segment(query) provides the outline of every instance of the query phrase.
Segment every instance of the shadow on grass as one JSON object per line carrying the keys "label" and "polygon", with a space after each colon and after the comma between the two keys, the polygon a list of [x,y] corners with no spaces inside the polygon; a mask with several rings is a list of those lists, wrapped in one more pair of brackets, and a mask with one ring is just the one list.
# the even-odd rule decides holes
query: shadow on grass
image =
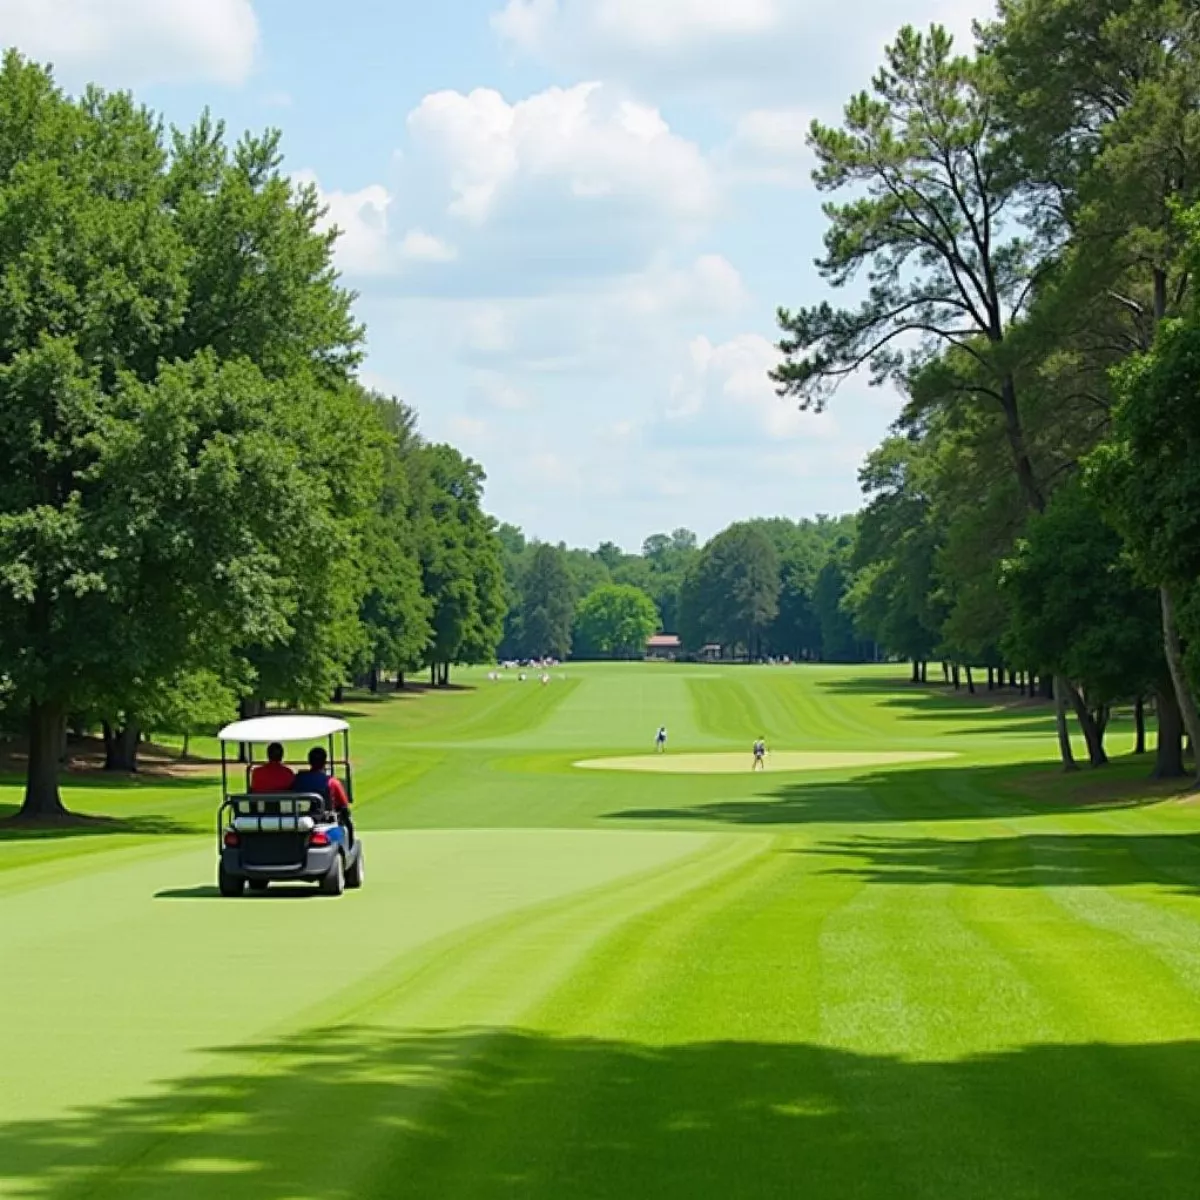
{"label": "shadow on grass", "polygon": [[831,872],[873,883],[907,885],[937,884],[1018,888],[1078,886],[1106,888],[1155,884],[1191,895],[1200,895],[1200,834],[1076,834],[1065,835],[1035,834],[976,839],[910,839],[862,838],[816,847],[816,853],[844,858],[848,864]]}
{"label": "shadow on grass", "polygon": [[201,832],[200,827],[178,821],[168,817],[149,815],[120,818],[74,814],[65,819],[32,822],[18,819],[19,807],[0,804],[0,843],[33,840],[53,840],[108,835],[172,836],[191,835]]}
{"label": "shadow on grass", "polygon": [[1181,793],[1184,784],[1148,781],[1149,759],[1127,759],[1100,772],[1082,772],[1071,777],[1056,773],[1050,764],[1017,764],[998,767],[984,766],[864,769],[841,780],[790,778],[754,796],[666,808],[632,808],[604,814],[604,820],[763,826],[853,823],[858,824],[942,821],[1025,816],[1041,813],[1114,810],[1138,807]]}
{"label": "shadow on grass", "polygon": [[321,895],[315,885],[273,885],[265,891],[258,892],[249,890],[235,900],[222,897],[216,885],[199,885],[187,888],[174,888],[160,891],[155,894],[155,899],[185,900],[219,900],[226,904],[268,900],[295,900],[317,897]]}
{"label": "shadow on grass", "polygon": [[109,1105],[77,1109],[61,1119],[19,1121],[0,1126],[0,1190],[44,1200],[87,1194],[137,1200],[175,1196],[196,1200],[365,1200],[400,1196],[502,1200],[694,1200],[698,1197],[963,1200],[1180,1200],[1196,1196],[1200,1159],[1200,1043],[1042,1045],[946,1063],[861,1054],[809,1045],[723,1041],[656,1047],[620,1041],[556,1038],[503,1027],[406,1034],[386,1030],[337,1028],[271,1044],[224,1049],[227,1072],[181,1078]]}
{"label": "shadow on grass", "polygon": [[977,683],[977,691],[973,694],[963,688],[956,692],[949,685],[931,684],[914,684],[898,677],[880,678],[817,680],[814,685],[820,690],[834,695],[872,697],[887,697],[880,702],[880,707],[905,709],[932,716],[960,716],[966,718],[987,719],[1002,711],[1017,716],[1028,714],[1033,719],[1053,712],[1050,702],[1037,698],[1024,697],[1014,690],[988,691]]}

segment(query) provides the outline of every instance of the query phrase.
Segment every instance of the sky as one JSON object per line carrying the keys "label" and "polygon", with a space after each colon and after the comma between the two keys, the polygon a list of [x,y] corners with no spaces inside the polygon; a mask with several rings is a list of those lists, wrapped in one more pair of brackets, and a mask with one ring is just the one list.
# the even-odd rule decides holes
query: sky
{"label": "sky", "polygon": [[635,551],[648,534],[686,526],[706,539],[736,519],[842,513],[860,507],[857,468],[899,411],[896,394],[849,379],[823,414],[803,413],[776,393],[767,373],[778,360],[776,311],[837,298],[814,270],[825,226],[805,138],[812,119],[835,123],[850,96],[866,86],[900,25],[944,22],[965,46],[972,18],[990,14],[989,0],[368,0],[0,0],[0,41],[54,67],[59,81],[73,92],[89,82],[131,90],[175,124],[188,125],[207,107],[234,131],[281,128],[288,172],[317,186],[339,230],[338,265],[369,333],[363,381],[416,407],[425,437],[453,443],[485,466],[488,510],[540,539],[592,547],[607,539]]}

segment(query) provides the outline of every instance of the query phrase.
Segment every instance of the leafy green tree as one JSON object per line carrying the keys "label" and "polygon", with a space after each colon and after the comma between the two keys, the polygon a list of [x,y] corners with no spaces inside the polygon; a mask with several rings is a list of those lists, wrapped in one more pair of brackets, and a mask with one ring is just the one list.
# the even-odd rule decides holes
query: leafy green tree
{"label": "leafy green tree", "polygon": [[[1176,595],[1186,595],[1200,577],[1197,532],[1200,528],[1200,473],[1196,465],[1200,442],[1195,400],[1200,381],[1200,316],[1164,322],[1153,351],[1133,358],[1118,375],[1120,401],[1115,412],[1111,438],[1092,457],[1089,476],[1093,494],[1122,536],[1143,577],[1161,587],[1166,653],[1174,679],[1187,676],[1184,652],[1173,611]],[[1189,688],[1179,695],[1185,720],[1191,700]]]}
{"label": "leafy green tree", "polygon": [[[1106,373],[1131,353],[1150,351],[1161,321],[1185,310],[1196,279],[1186,252],[1188,232],[1181,217],[1200,197],[1200,14],[1187,0],[1002,0],[999,19],[985,29],[985,43],[999,73],[998,108],[1029,213],[1037,213],[1043,235],[1063,246],[1062,266],[1035,313],[1040,333],[1069,346],[1069,379],[1055,390],[1058,397],[1084,394],[1095,410],[1112,404]],[[1175,613],[1182,592],[1160,580],[1164,644],[1180,711],[1193,742],[1200,744],[1200,719],[1184,665]]]}
{"label": "leafy green tree", "polygon": [[763,638],[777,615],[780,586],[778,553],[763,531],[748,524],[735,524],[710,541],[685,576],[680,598],[681,622],[687,643],[694,646],[711,639],[731,648],[742,647],[749,656],[761,655]]}
{"label": "leafy green tree", "polygon": [[[779,315],[783,362],[772,375],[782,393],[818,409],[841,380],[867,366],[874,382],[899,379],[953,345],[977,367],[967,394],[988,397],[1004,416],[1012,464],[1030,508],[1039,509],[1045,501],[1026,446],[1014,363],[1004,344],[1010,327],[1023,311],[1041,263],[1032,244],[1012,224],[1018,182],[997,155],[1000,144],[995,98],[996,78],[988,60],[955,55],[950,36],[938,25],[926,35],[906,26],[886,52],[886,62],[867,91],[848,102],[840,129],[814,122],[809,142],[819,161],[813,179],[822,192],[853,192],[852,199],[825,205],[830,224],[817,270],[836,287],[843,287],[865,269],[870,284],[868,298],[855,310],[837,310],[827,303]],[[896,345],[917,344],[906,357]]]}
{"label": "leafy green tree", "polygon": [[558,548],[571,581],[572,590],[575,601],[581,600],[597,588],[609,583],[611,579],[609,569],[591,553],[582,549],[569,549],[561,543]]}
{"label": "leafy green tree", "polygon": [[521,602],[521,629],[525,657],[565,659],[570,654],[572,626],[575,614],[575,595],[574,586],[561,548],[541,543],[535,549],[523,582]]}
{"label": "leafy green tree", "polygon": [[1036,662],[1080,685],[1076,693],[1091,712],[1079,715],[1093,767],[1107,762],[1104,740],[1109,708],[1117,700],[1132,699],[1155,687],[1170,686],[1161,652],[1157,602],[1153,591],[1138,581],[1117,532],[1095,519],[1094,502],[1077,483],[1059,489],[1047,510],[1033,519],[1002,574],[1002,590],[1011,610],[1007,642],[1016,661]]}
{"label": "leafy green tree", "polygon": [[942,617],[935,566],[940,543],[922,447],[910,439],[890,438],[870,456],[860,475],[860,482],[869,502],[858,522],[858,535],[850,563],[856,573],[845,602],[861,633],[895,655],[912,659],[914,682],[924,679],[924,664],[939,646]]}
{"label": "leafy green tree", "polygon": [[377,689],[381,670],[404,672],[420,664],[430,641],[432,605],[423,591],[420,560],[418,502],[412,485],[410,460],[416,450],[415,413],[399,402],[376,396],[371,401],[384,433],[382,479],[378,498],[366,517],[361,537],[363,566],[367,587],[358,612],[365,641],[362,663],[372,691]]}
{"label": "leafy green tree", "polygon": [[435,684],[447,685],[452,664],[489,661],[494,655],[502,637],[507,598],[501,545],[494,522],[481,509],[484,474],[480,466],[448,445],[422,446],[416,462],[422,514],[420,536],[423,588],[432,606],[432,637],[425,657]]}
{"label": "leafy green tree", "polygon": [[829,558],[818,573],[813,592],[813,607],[821,632],[821,657],[824,661],[839,662],[861,661],[864,655],[847,602],[852,580],[850,565],[850,545],[842,547]]}
{"label": "leafy green tree", "polygon": [[593,553],[594,557],[605,566],[610,573],[618,567],[625,559],[626,555],[620,547],[611,541],[606,541],[601,543]]}
{"label": "leafy green tree", "polygon": [[588,652],[616,658],[632,658],[641,656],[648,640],[657,628],[658,614],[653,602],[640,589],[627,585],[605,585],[594,591],[582,601],[576,614],[576,642]]}

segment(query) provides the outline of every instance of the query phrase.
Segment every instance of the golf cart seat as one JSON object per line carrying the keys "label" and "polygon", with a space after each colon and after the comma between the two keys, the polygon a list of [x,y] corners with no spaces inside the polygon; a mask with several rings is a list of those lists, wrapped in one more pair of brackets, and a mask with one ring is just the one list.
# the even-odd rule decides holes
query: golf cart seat
{"label": "golf cart seat", "polygon": [[281,832],[311,832],[321,818],[330,819],[332,814],[328,800],[314,793],[282,793],[231,796],[228,802],[232,811],[231,828],[242,833]]}

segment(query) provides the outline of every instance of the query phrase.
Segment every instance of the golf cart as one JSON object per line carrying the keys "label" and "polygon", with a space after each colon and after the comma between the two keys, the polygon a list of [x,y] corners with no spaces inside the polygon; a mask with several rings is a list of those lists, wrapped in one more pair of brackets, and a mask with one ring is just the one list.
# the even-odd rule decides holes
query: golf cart
{"label": "golf cart", "polygon": [[[358,836],[341,820],[330,795],[311,792],[251,793],[251,771],[265,760],[255,760],[255,749],[273,743],[328,742],[328,768],[341,780],[349,801],[354,802],[349,753],[349,730],[346,721],[318,715],[276,715],[234,722],[220,731],[223,801],[218,813],[219,889],[222,896],[239,897],[247,889],[264,892],[271,882],[316,881],[322,894],[339,896],[345,888],[360,888],[364,878],[363,850]],[[244,757],[244,763],[231,761],[226,747],[245,746],[245,756],[233,752],[234,758]],[[230,774],[237,776],[244,765],[241,790],[231,789]],[[339,733],[342,753],[336,754]]]}

